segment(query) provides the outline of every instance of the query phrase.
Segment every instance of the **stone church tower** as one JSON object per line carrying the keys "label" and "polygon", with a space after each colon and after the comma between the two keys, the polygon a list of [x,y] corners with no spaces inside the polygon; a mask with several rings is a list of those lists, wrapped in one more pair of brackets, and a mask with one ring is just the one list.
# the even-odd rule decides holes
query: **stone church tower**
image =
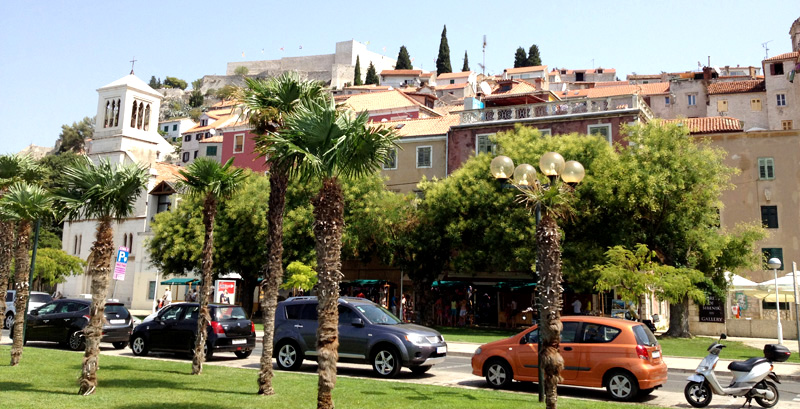
{"label": "stone church tower", "polygon": [[793,22],[791,26],[789,34],[790,34],[792,45],[792,51],[795,52],[800,51],[800,17]]}

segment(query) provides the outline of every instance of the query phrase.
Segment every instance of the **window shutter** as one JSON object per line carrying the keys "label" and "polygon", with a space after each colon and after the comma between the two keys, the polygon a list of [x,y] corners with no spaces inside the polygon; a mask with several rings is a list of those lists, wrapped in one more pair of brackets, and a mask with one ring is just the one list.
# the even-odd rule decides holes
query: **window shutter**
{"label": "window shutter", "polygon": [[775,64],[773,63],[774,64],[770,64],[770,75],[775,75]]}

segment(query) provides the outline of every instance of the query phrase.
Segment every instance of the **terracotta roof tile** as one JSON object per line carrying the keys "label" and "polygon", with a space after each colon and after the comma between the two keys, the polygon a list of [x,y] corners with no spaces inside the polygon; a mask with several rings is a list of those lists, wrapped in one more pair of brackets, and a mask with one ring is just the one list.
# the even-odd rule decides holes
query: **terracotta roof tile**
{"label": "terracotta roof tile", "polygon": [[[597,69],[589,69],[581,70],[583,69],[571,70],[564,70],[569,75],[573,74],[577,72],[583,72],[588,74],[592,74],[597,73],[598,70],[603,70],[603,73],[616,73],[616,69],[610,68],[599,68]],[[562,71],[562,70],[559,70],[559,72]]]}
{"label": "terracotta roof tile", "polygon": [[471,85],[468,83],[462,83],[460,84],[452,84],[438,85],[434,88],[438,91],[441,90],[462,89],[467,87]]}
{"label": "terracotta roof tile", "polygon": [[786,53],[778,55],[775,56],[764,60],[764,62],[768,62],[785,60],[790,59],[796,59],[800,58],[800,52],[796,51],[794,52]]}
{"label": "terracotta roof tile", "polygon": [[726,132],[731,132],[742,131],[742,122],[736,118],[728,117],[702,117],[700,118],[685,118],[664,120],[665,123],[676,123],[681,124],[687,128],[691,134],[700,134]]}
{"label": "terracotta roof tile", "polygon": [[763,80],[746,80],[744,81],[735,81],[717,82],[713,83],[708,86],[708,94],[725,94],[738,93],[761,92],[766,92],[765,81]]}
{"label": "terracotta roof tile", "polygon": [[[447,133],[453,125],[457,125],[460,121],[459,115],[448,115],[440,117],[417,119],[413,119],[398,121],[374,122],[372,126],[383,126],[395,129],[397,133],[401,138],[408,137],[438,135],[443,135]],[[398,128],[399,124],[403,126]]]}
{"label": "terracotta roof tile", "polygon": [[209,122],[207,126],[195,126],[181,133],[183,134],[188,134],[207,131],[207,130],[225,127],[238,118],[238,115],[235,111],[234,106],[229,106],[225,108],[206,112],[207,116],[214,120]]}
{"label": "terracotta roof tile", "polygon": [[389,109],[409,108],[422,105],[412,98],[397,90],[390,90],[381,92],[372,92],[359,94],[340,96],[336,98],[337,102],[341,102],[357,112],[365,111],[377,111]]}
{"label": "terracotta roof tile", "polygon": [[[531,94],[541,92],[541,90],[537,89],[535,85],[523,80],[501,80],[493,87],[491,95],[484,97],[484,100],[506,97],[516,95]],[[507,83],[512,83],[510,90],[500,91]]]}
{"label": "terracotta roof tile", "polygon": [[653,83],[633,85],[629,85],[609,86],[592,88],[587,90],[586,95],[587,98],[602,98],[612,96],[638,94],[645,96],[650,95],[654,95],[665,94],[669,92],[669,82],[659,82],[657,83]]}
{"label": "terracotta roof tile", "polygon": [[464,72],[445,73],[437,76],[437,80],[440,79],[448,79],[465,78],[470,76],[473,72],[471,71],[468,71]]}
{"label": "terracotta roof tile", "polygon": [[392,88],[393,87],[387,86],[381,86],[373,84],[368,85],[350,86],[342,88],[345,90],[388,90]]}
{"label": "terracotta roof tile", "polygon": [[423,72],[420,70],[384,70],[379,74],[382,76],[420,76]]}
{"label": "terracotta roof tile", "polygon": [[170,182],[174,182],[178,180],[184,178],[180,175],[179,171],[181,167],[168,163],[164,162],[155,162],[152,167],[157,171],[156,180],[156,185],[164,181]]}
{"label": "terracotta roof tile", "polygon": [[215,136],[201,140],[199,143],[222,143],[223,141],[223,136],[221,135],[215,135]]}
{"label": "terracotta roof tile", "polygon": [[547,71],[547,67],[548,66],[545,65],[541,66],[531,66],[527,67],[509,68],[504,70],[505,73],[512,74],[524,73],[528,72]]}

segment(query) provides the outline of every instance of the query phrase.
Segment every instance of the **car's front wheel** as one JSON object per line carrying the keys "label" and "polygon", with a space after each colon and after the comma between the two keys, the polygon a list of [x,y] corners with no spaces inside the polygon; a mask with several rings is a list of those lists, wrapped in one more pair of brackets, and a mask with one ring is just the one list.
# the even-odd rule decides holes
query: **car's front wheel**
{"label": "car's front wheel", "polygon": [[12,329],[14,321],[14,315],[12,312],[8,312],[4,319],[4,328],[8,329]]}
{"label": "car's front wheel", "polygon": [[618,371],[611,374],[608,379],[606,386],[608,392],[613,399],[620,401],[628,401],[636,397],[639,391],[638,381],[633,375],[627,372]]}
{"label": "car's front wheel", "polygon": [[299,369],[302,364],[303,358],[303,354],[294,342],[290,341],[284,341],[278,344],[277,353],[277,364],[280,369],[293,371]]}
{"label": "car's front wheel", "polygon": [[248,358],[252,353],[252,350],[246,350],[244,351],[234,351],[234,355],[235,354],[237,358],[242,359]]}
{"label": "car's front wheel", "polygon": [[116,349],[118,350],[123,349],[126,347],[127,347],[128,343],[126,342],[112,342],[112,346]]}
{"label": "car's front wheel", "polygon": [[135,337],[131,343],[131,348],[134,355],[139,356],[144,356],[148,354],[148,347],[145,340],[143,336],[139,335]]}
{"label": "car's front wheel", "polygon": [[488,363],[484,371],[486,380],[490,387],[498,389],[507,387],[513,382],[513,372],[510,365],[505,360],[495,359]]}
{"label": "car's front wheel", "polygon": [[373,369],[380,377],[388,378],[392,378],[398,375],[402,365],[399,354],[393,347],[383,346],[376,349],[373,353],[372,357]]}
{"label": "car's front wheel", "polygon": [[85,339],[82,331],[75,330],[70,333],[67,344],[69,348],[74,351],[79,351],[85,349]]}
{"label": "car's front wheel", "polygon": [[414,367],[411,367],[410,369],[414,375],[421,375],[429,371],[432,367],[433,366],[418,366]]}

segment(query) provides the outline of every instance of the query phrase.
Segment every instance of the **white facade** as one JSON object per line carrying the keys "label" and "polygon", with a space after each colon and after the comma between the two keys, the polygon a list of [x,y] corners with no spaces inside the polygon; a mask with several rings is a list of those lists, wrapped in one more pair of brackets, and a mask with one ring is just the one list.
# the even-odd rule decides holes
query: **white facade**
{"label": "white facade", "polygon": [[160,131],[165,132],[164,138],[171,142],[176,142],[182,137],[182,133],[197,125],[190,118],[176,118],[171,120],[160,122],[159,127]]}

